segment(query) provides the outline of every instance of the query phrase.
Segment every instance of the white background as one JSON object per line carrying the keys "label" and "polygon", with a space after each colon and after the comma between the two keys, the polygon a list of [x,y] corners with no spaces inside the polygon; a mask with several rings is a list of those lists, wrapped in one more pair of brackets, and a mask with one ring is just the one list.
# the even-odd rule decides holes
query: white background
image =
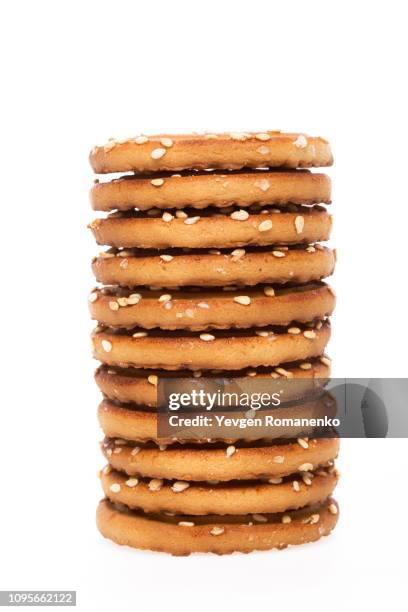
{"label": "white background", "polygon": [[77,589],[80,610],[187,610],[192,608],[242,610],[260,602],[269,609],[335,611],[359,604],[381,609],[397,598],[402,610],[407,559],[406,476],[408,465],[405,440],[344,441],[339,465],[344,475],[337,493],[343,511],[336,534],[317,544],[276,552],[224,557],[196,556],[181,559],[117,547],[102,539],[96,531],[93,514],[100,492],[96,472],[102,463],[96,442],[101,436],[94,416],[99,396],[93,384],[86,297],[93,282],[88,263],[95,249],[85,225],[93,217],[86,194],[92,179],[86,156],[92,145],[112,136],[199,130],[296,130],[329,138],[335,154],[333,211],[336,220],[334,240],[340,254],[335,282],[339,298],[330,350],[338,376],[407,376],[406,263],[408,225],[406,175],[408,144],[406,78],[406,22],[403,2],[228,1],[207,2],[44,2],[32,2],[11,2],[2,9],[0,39],[3,66],[0,129],[2,285],[0,346],[2,383],[1,500],[0,589]]}

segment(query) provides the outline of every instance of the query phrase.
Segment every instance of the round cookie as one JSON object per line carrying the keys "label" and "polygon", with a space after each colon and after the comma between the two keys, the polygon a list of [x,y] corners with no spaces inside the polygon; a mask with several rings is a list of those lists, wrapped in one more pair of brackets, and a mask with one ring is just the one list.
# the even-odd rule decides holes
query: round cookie
{"label": "round cookie", "polygon": [[282,444],[264,445],[253,443],[249,446],[240,441],[233,446],[234,452],[225,444],[191,445],[175,444],[161,449],[154,444],[140,445],[133,445],[121,439],[121,446],[111,439],[105,439],[101,446],[103,454],[109,463],[115,470],[124,472],[128,475],[172,480],[201,481],[216,480],[220,481],[239,480],[255,480],[265,478],[280,478],[302,470],[313,471],[336,458],[339,450],[339,438],[310,439],[306,449],[297,442],[287,442]]}
{"label": "round cookie", "polygon": [[274,244],[308,244],[329,239],[332,225],[332,218],[326,210],[320,207],[290,207],[289,211],[279,208],[247,209],[226,209],[228,213],[217,213],[212,209],[206,209],[205,214],[201,213],[199,222],[189,225],[185,221],[196,217],[189,208],[189,217],[180,217],[184,212],[174,210],[163,217],[158,210],[154,217],[137,212],[131,213],[115,213],[105,219],[96,219],[89,225],[98,244],[116,247],[133,248],[133,247],[157,249],[178,248],[230,248],[248,246],[262,246]]}
{"label": "round cookie", "polygon": [[171,517],[164,515],[149,515],[129,510],[124,506],[116,506],[107,500],[100,501],[97,511],[97,526],[102,535],[119,544],[183,556],[196,552],[212,552],[218,554],[229,554],[236,551],[247,553],[256,550],[282,549],[290,545],[300,544],[315,541],[329,534],[336,525],[338,517],[338,505],[330,498],[321,504],[290,512],[266,515],[266,522],[256,522],[252,516],[223,516],[193,517],[181,515],[176,517]]}
{"label": "round cookie", "polygon": [[329,143],[324,139],[296,133],[283,133],[279,131],[269,131],[261,133],[243,133],[199,134],[177,135],[163,134],[147,136],[138,136],[124,140],[110,139],[105,145],[94,147],[90,154],[90,163],[95,173],[104,173],[134,171],[139,173],[191,169],[232,169],[266,167],[300,168],[305,167],[330,166],[333,161]]}
{"label": "round cookie", "polygon": [[169,294],[158,291],[141,290],[138,294],[112,289],[95,290],[91,295],[89,306],[92,318],[107,326],[129,328],[141,326],[145,329],[159,328],[168,330],[187,329],[194,331],[209,329],[247,328],[271,325],[287,325],[293,321],[305,322],[323,318],[331,314],[335,306],[335,297],[331,288],[323,283],[312,283],[296,287],[275,289],[273,296],[268,295],[271,289],[252,288],[232,291],[208,290],[181,291],[177,290]]}
{"label": "round cookie", "polygon": [[[190,371],[182,370],[172,371],[129,368],[120,368],[112,366],[100,365],[95,372],[95,380],[102,393],[110,399],[125,403],[132,403],[145,406],[146,410],[157,407],[157,388],[158,378],[184,378],[188,380],[192,375]],[[249,376],[258,379],[271,378],[276,379],[283,378],[296,378],[301,384],[298,392],[307,393],[313,389],[315,379],[327,379],[330,375],[330,358],[323,356],[295,364],[284,364],[276,369],[270,368],[260,368],[252,370],[236,371],[196,371],[193,376],[211,378],[223,377],[236,379],[238,383]]]}
{"label": "round cookie", "polygon": [[249,172],[223,174],[211,172],[176,175],[151,175],[147,177],[127,176],[107,182],[98,182],[91,188],[90,197],[92,208],[101,211],[138,209],[138,210],[182,208],[190,206],[198,210],[209,206],[224,207],[234,203],[244,207],[253,204],[285,204],[290,203],[301,204],[330,203],[331,191],[331,182],[328,175],[306,171],[274,172],[265,171]]}
{"label": "round cookie", "polygon": [[[207,434],[202,430],[195,428],[184,430],[182,437],[173,436],[166,438],[162,436],[158,439],[158,418],[156,412],[147,410],[142,406],[119,405],[109,400],[103,400],[98,407],[98,415],[99,423],[106,437],[145,443],[152,441],[158,444],[172,444],[183,440],[190,443],[202,443],[208,441]],[[333,419],[336,415],[336,402],[327,392],[314,397],[305,397],[298,399],[286,397],[286,404],[272,410],[252,413],[252,417],[264,417],[271,414],[276,419],[323,419],[327,416]],[[272,430],[269,426],[257,427],[254,431],[257,435],[250,436],[248,432],[236,427],[233,433],[230,427],[217,427],[216,437],[210,429],[211,441],[221,441],[233,443],[241,439],[248,441],[296,438],[315,435],[315,428],[307,426],[283,426],[275,426]],[[250,409],[236,408],[233,412],[229,411],[227,416],[231,418],[246,418]]]}
{"label": "round cookie", "polygon": [[270,327],[259,330],[235,330],[231,333],[216,330],[211,333],[176,332],[168,331],[163,334],[156,331],[147,332],[137,329],[126,333],[121,330],[109,329],[101,331],[97,329],[92,336],[94,357],[104,363],[111,365],[130,365],[141,368],[176,369],[200,370],[205,369],[224,369],[239,370],[247,367],[272,366],[291,361],[304,360],[321,355],[330,337],[330,322],[319,322],[314,325],[298,325],[301,332],[293,335],[285,328]]}
{"label": "round cookie", "polygon": [[[141,250],[119,251],[111,250],[102,254],[93,260],[92,267],[96,280],[106,285],[171,287],[184,286],[205,286],[254,285],[263,283],[280,284],[289,282],[299,284],[319,280],[332,274],[335,264],[335,251],[316,245],[304,248],[286,247],[254,248],[234,250],[230,253],[195,250],[184,253],[176,249],[164,254]],[[163,255],[170,255],[165,260]]]}
{"label": "round cookie", "polygon": [[[122,473],[113,470],[108,466],[101,471],[101,483],[105,495],[111,502],[123,504],[132,509],[139,509],[155,513],[169,512],[177,514],[202,515],[229,515],[276,513],[324,502],[333,492],[338,480],[337,474],[322,470],[320,475],[307,472],[302,475],[296,474],[286,478],[279,485],[258,481],[234,481],[230,483],[189,483],[185,481],[164,481],[157,479],[150,480],[131,478]],[[265,522],[265,516],[256,516],[253,521]]]}

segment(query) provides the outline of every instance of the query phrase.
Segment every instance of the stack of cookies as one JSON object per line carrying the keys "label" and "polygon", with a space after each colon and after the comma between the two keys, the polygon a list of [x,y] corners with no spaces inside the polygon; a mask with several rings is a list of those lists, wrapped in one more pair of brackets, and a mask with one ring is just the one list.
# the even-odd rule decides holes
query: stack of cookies
{"label": "stack of cookies", "polygon": [[95,376],[104,398],[99,407],[99,420],[106,437],[101,448],[109,464],[100,472],[105,498],[98,507],[97,521],[101,534],[121,544],[182,555],[194,552],[228,553],[279,548],[315,540],[330,533],[337,521],[338,508],[331,495],[338,479],[334,463],[338,450],[338,439],[297,439],[253,442],[224,440],[183,443],[178,439],[159,440],[157,436],[157,385],[159,378],[217,377],[275,379],[328,377],[331,363],[323,353],[330,336],[329,317],[336,303],[332,289],[321,280],[333,272],[336,253],[319,243],[330,238],[331,218],[323,204],[330,204],[331,188],[329,176],[306,169],[333,163],[329,144],[321,138],[273,131],[262,133],[249,133],[140,136],[95,147],[89,158],[96,174],[123,173],[109,181],[96,180],[91,192],[92,208],[109,214],[89,224],[98,244],[110,247],[93,260],[93,272],[101,286],[90,293],[90,314],[98,323],[92,337],[95,358],[102,363]]}

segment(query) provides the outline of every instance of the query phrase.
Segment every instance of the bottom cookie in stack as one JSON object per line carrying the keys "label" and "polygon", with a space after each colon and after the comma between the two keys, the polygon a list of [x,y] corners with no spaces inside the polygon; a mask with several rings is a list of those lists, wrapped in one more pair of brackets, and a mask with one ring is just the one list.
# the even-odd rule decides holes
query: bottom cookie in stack
{"label": "bottom cookie in stack", "polygon": [[193,516],[188,515],[168,516],[168,514],[149,514],[131,510],[126,506],[114,504],[106,499],[100,502],[97,511],[97,524],[101,534],[119,544],[138,548],[170,553],[174,555],[188,555],[194,552],[210,552],[218,554],[228,554],[239,551],[247,553],[257,550],[281,549],[291,545],[316,541],[321,537],[329,534],[336,525],[338,508],[336,503],[330,498],[320,504],[285,513],[257,515]]}

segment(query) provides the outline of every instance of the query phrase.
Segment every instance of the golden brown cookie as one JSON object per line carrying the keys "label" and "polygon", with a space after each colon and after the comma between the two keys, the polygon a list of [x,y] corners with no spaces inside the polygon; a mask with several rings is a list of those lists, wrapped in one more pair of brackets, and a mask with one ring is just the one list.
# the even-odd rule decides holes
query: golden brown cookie
{"label": "golden brown cookie", "polygon": [[186,252],[171,248],[165,253],[146,251],[140,249],[121,251],[109,250],[93,260],[92,267],[96,280],[106,285],[171,287],[184,286],[205,286],[254,285],[263,283],[280,284],[289,282],[297,284],[320,280],[332,274],[335,264],[335,251],[316,245],[305,247],[272,247],[237,249],[230,252],[213,252],[201,250],[193,250]]}
{"label": "golden brown cookie", "polygon": [[[196,217],[192,210],[163,213],[157,209],[157,213],[153,210],[154,216],[136,212],[132,213],[115,213],[107,218],[95,220],[89,225],[98,244],[116,247],[165,249],[170,248],[230,248],[248,246],[261,246],[275,244],[307,244],[329,239],[333,219],[323,207],[290,206],[288,210],[275,207],[240,209],[234,207],[225,209],[220,214],[211,208],[200,213],[200,220],[190,225],[184,222]],[[179,216],[188,214],[187,218]]]}
{"label": "golden brown cookie", "polygon": [[260,133],[242,133],[200,134],[177,135],[163,134],[147,136],[138,136],[124,140],[110,139],[105,145],[94,147],[90,154],[90,163],[95,173],[102,173],[134,171],[139,173],[191,169],[232,169],[266,167],[300,168],[305,167],[330,166],[333,161],[329,143],[324,139],[296,133],[283,133],[276,130]]}
{"label": "golden brown cookie", "polygon": [[97,512],[97,525],[102,535],[119,544],[138,548],[170,553],[174,555],[188,555],[194,552],[212,552],[218,554],[227,554],[238,551],[247,553],[256,550],[282,549],[290,545],[311,542],[329,534],[336,525],[338,517],[338,507],[335,501],[330,498],[321,504],[279,514],[265,514],[266,522],[256,521],[252,515],[242,516],[229,515],[220,517],[216,515],[199,517],[181,515],[173,517],[165,515],[151,515],[129,510],[124,506],[116,506],[107,500],[100,501]]}
{"label": "golden brown cookie", "polygon": [[136,294],[131,292],[112,288],[92,292],[89,305],[92,318],[107,326],[129,328],[138,326],[148,329],[156,328],[172,330],[185,329],[200,331],[207,329],[218,329],[260,327],[267,325],[287,325],[293,321],[305,322],[324,318],[332,313],[336,302],[332,289],[324,283],[313,283],[289,288],[285,287],[274,290],[274,296],[267,295],[263,288],[247,288],[240,290],[228,291],[212,290],[174,291],[170,294],[159,291],[143,290]]}
{"label": "golden brown cookie", "polygon": [[[149,409],[157,407],[157,386],[159,377],[167,379],[176,378],[189,380],[192,375],[191,371],[183,370],[172,371],[129,368],[120,368],[112,366],[101,365],[95,372],[95,380],[100,390],[106,397],[121,402],[142,405]],[[307,361],[290,364],[284,364],[277,368],[260,368],[247,370],[229,371],[197,371],[193,374],[198,377],[202,376],[209,378],[223,377],[236,379],[238,384],[249,376],[259,380],[266,379],[292,378],[301,379],[304,386],[300,386],[299,393],[305,393],[310,391],[314,384],[314,379],[325,379],[330,376],[330,360],[326,355],[318,358],[314,358]]]}
{"label": "golden brown cookie", "polygon": [[138,209],[138,210],[183,208],[190,206],[196,209],[201,209],[211,206],[222,207],[236,204],[246,207],[252,204],[301,204],[330,203],[331,191],[331,183],[328,175],[301,170],[288,172],[264,171],[230,172],[223,174],[212,172],[193,173],[178,175],[152,175],[144,177],[127,176],[107,182],[96,182],[90,192],[90,198],[93,209],[101,211]]}
{"label": "golden brown cookie", "polygon": [[[234,481],[226,483],[216,483],[176,481],[165,481],[157,479],[138,479],[110,469],[109,465],[101,471],[101,483],[105,495],[111,502],[123,504],[132,509],[139,509],[155,513],[169,512],[177,514],[204,515],[212,514],[227,515],[277,513],[323,502],[334,492],[338,478],[337,473],[321,470],[319,475],[309,471],[287,477],[279,484],[257,481]],[[257,516],[253,521],[266,522],[264,516]]]}
{"label": "golden brown cookie", "polygon": [[200,370],[205,369],[222,369],[239,370],[247,367],[272,366],[291,361],[304,360],[321,355],[330,337],[330,321],[319,322],[312,325],[298,324],[301,333],[292,334],[287,328],[269,327],[258,330],[237,330],[225,332],[216,330],[201,333],[184,331],[180,332],[169,331],[160,333],[155,330],[147,332],[138,328],[130,331],[117,330],[109,328],[102,331],[97,330],[93,333],[92,338],[95,358],[109,365],[134,366],[139,368],[178,369]]}
{"label": "golden brown cookie", "polygon": [[206,445],[192,444],[176,444],[159,447],[153,444],[133,444],[120,439],[120,445],[114,439],[105,439],[101,446],[103,454],[109,463],[115,470],[124,472],[131,476],[155,478],[173,480],[200,481],[217,480],[221,481],[238,480],[252,480],[284,477],[299,471],[313,471],[338,457],[339,438],[320,439],[310,439],[306,449],[296,441],[270,445],[252,442],[251,443],[237,442],[234,446],[220,443],[210,443]]}
{"label": "golden brown cookie", "polygon": [[[118,404],[106,399],[99,404],[98,411],[98,417],[100,425],[106,437],[145,443],[149,441],[153,441],[158,444],[172,444],[182,440],[190,442],[204,442],[208,440],[207,435],[211,435],[211,441],[225,441],[232,443],[240,439],[250,440],[271,440],[279,438],[294,438],[314,435],[314,427],[300,425],[284,425],[271,427],[267,425],[254,427],[252,435],[238,427],[224,426],[218,426],[216,436],[211,428],[203,429],[196,427],[184,430],[181,438],[177,438],[177,433],[167,438],[162,436],[158,440],[158,422],[157,413],[142,406],[134,406]],[[291,391],[289,387],[286,399],[287,404],[269,411],[255,412],[245,408],[237,408],[226,415],[230,418],[241,419],[258,417],[272,416],[276,419],[323,419],[327,416],[333,419],[336,415],[336,403],[329,393],[323,393],[315,397],[304,397],[295,401],[288,396]],[[183,392],[181,384],[177,392]],[[278,392],[279,387],[275,385],[274,390]]]}

